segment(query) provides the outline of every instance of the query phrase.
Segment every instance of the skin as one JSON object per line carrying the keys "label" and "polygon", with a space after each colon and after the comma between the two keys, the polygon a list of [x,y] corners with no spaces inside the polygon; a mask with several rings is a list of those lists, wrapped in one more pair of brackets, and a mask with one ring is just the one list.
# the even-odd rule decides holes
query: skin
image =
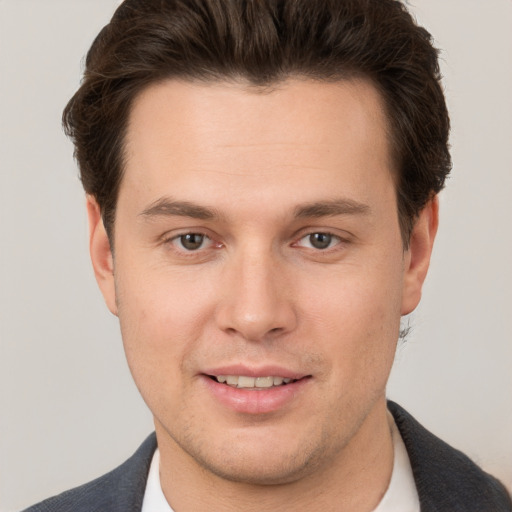
{"label": "skin", "polygon": [[[97,279],[109,309],[119,317],[127,359],[137,386],[153,414],[161,457],[160,473],[163,492],[175,510],[372,510],[383,496],[392,471],[393,452],[386,410],[385,389],[395,353],[401,315],[409,313],[418,305],[437,227],[437,199],[430,201],[416,220],[408,249],[404,249],[398,222],[393,167],[381,99],[372,84],[360,80],[331,83],[289,80],[268,91],[259,91],[240,83],[195,84],[170,80],[146,89],[133,104],[127,136],[126,165],[117,205],[113,256],[96,201],[89,196],[90,250]],[[235,411],[219,402],[205,385],[205,370],[237,363],[255,369],[275,364],[309,377],[285,405],[269,413]],[[206,236],[197,250],[186,250],[181,237],[189,232]],[[331,241],[324,250],[312,245],[312,233],[331,233]]]}

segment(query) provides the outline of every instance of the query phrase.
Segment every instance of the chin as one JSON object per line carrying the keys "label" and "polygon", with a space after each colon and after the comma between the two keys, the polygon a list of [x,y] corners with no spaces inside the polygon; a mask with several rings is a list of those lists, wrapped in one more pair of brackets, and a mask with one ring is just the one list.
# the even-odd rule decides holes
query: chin
{"label": "chin", "polygon": [[202,466],[213,474],[225,480],[237,483],[256,486],[263,486],[288,484],[299,480],[308,474],[314,465],[309,458],[300,460],[298,456],[292,458],[284,456],[278,460],[270,461],[267,459],[262,461],[260,456],[257,460],[241,455],[234,465],[225,460],[220,462],[215,463],[204,460],[202,462]]}
{"label": "chin", "polygon": [[317,471],[320,465],[326,458],[325,450],[320,446],[297,439],[290,443],[290,436],[284,440],[276,436],[266,439],[235,439],[225,440],[217,446],[210,445],[207,452],[190,450],[189,446],[188,453],[202,468],[222,479],[233,482],[259,486],[287,484],[297,481],[311,473]]}

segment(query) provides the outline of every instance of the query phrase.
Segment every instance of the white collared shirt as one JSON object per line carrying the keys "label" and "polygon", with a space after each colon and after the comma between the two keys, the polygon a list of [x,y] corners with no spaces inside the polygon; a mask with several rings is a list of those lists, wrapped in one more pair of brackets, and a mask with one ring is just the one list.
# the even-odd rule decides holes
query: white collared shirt
{"label": "white collared shirt", "polygon": [[391,414],[388,411],[388,416],[392,434],[394,449],[394,459],[392,475],[386,492],[378,505],[373,512],[420,512],[420,507],[419,498],[414,479],[410,462],[405,445],[399,431]]}
{"label": "white collared shirt", "polygon": [[142,508],[142,512],[174,512],[167,501],[162,490],[159,473],[160,459],[159,449],[157,448],[153,456],[148,476],[144,497]]}

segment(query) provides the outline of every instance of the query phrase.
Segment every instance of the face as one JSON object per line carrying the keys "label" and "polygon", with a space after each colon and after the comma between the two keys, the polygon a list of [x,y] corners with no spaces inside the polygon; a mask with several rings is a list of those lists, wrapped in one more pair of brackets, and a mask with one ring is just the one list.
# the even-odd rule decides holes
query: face
{"label": "face", "polygon": [[258,483],[290,482],[339,463],[358,447],[370,446],[385,418],[385,389],[398,337],[400,316],[416,307],[427,266],[436,222],[435,203],[431,203],[418,219],[408,250],[404,252],[398,221],[394,181],[384,113],[377,91],[367,82],[318,83],[298,80],[285,82],[269,92],[256,91],[239,84],[195,84],[171,81],[147,88],[134,104],[127,133],[126,166],[120,190],[115,223],[115,257],[111,253],[95,201],[90,198],[91,252],[98,280],[109,308],[119,317],[127,359],[138,388],[153,413],[161,452],[170,453],[184,464],[231,480]]}

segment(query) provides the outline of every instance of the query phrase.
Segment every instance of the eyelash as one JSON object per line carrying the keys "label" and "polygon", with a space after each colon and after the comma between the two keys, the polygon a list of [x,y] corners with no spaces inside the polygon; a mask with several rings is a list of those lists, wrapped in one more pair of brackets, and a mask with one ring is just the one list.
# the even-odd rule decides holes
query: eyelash
{"label": "eyelash", "polygon": [[[302,241],[306,239],[312,240],[310,238],[316,235],[320,235],[328,238],[328,246],[324,248],[314,247],[305,247],[308,249],[314,250],[320,252],[330,252],[331,250],[335,250],[336,247],[345,241],[342,238],[334,234],[327,231],[313,231],[315,232],[310,232],[301,237],[294,245],[298,245]],[[335,241],[335,244],[331,246],[331,241]]]}
{"label": "eyelash", "polygon": [[[215,241],[205,233],[198,231],[199,232],[189,231],[191,232],[181,233],[165,240],[164,243],[171,245],[180,253],[187,256],[193,256],[203,252],[213,245],[213,248],[222,248],[223,244]],[[325,231],[312,231],[301,236],[292,246],[300,247],[320,253],[328,253],[336,249],[338,245],[343,244],[346,240],[335,234]],[[191,237],[193,236],[201,237],[201,244],[195,249],[186,248],[183,243],[185,237]],[[327,246],[322,248],[311,246],[311,238],[316,235],[323,237],[327,237]],[[309,247],[301,244],[302,241],[309,239]],[[209,247],[203,247],[204,243],[209,241]]]}
{"label": "eyelash", "polygon": [[[210,237],[206,234],[201,232],[185,232],[187,233],[182,233],[163,241],[166,243],[175,246],[178,251],[184,254],[191,255],[195,253],[199,253],[205,247],[202,247],[205,242],[208,241],[217,248],[223,247],[221,243],[217,243]],[[195,236],[202,237],[201,245],[195,249],[187,249],[183,244],[183,239],[188,236]],[[176,247],[178,243],[182,247]]]}

